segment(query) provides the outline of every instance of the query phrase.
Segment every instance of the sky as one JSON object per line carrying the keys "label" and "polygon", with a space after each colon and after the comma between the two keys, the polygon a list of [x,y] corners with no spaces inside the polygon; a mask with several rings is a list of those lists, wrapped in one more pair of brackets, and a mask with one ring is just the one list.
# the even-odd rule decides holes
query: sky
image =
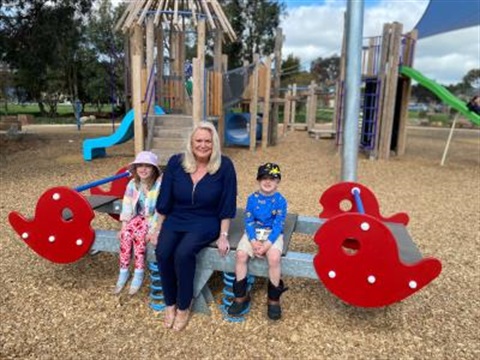
{"label": "sky", "polygon": [[[346,8],[346,0],[284,0],[287,6],[286,15],[282,18],[281,25],[285,38],[282,53],[284,60],[290,53],[301,60],[302,69],[309,69],[311,61],[320,57],[324,58],[340,54],[343,32],[343,19]],[[469,70],[480,67],[480,26],[478,26],[420,39],[417,43],[413,67],[424,75],[442,84],[447,85],[459,83]],[[430,0],[365,0],[363,37],[381,36],[383,24],[396,21],[403,24],[403,33],[411,31],[423,14]],[[113,0],[114,4],[121,0]]]}
{"label": "sky", "polygon": [[[325,58],[335,54],[340,56],[343,32],[343,19],[346,8],[346,0],[287,0],[287,15],[282,20],[281,24],[285,37],[282,54],[285,59],[290,53],[301,59],[302,67],[309,69],[311,61],[319,57]],[[461,81],[463,77],[469,70],[480,67],[480,26],[468,28],[421,39],[417,42],[413,67],[424,75],[444,85],[455,84]],[[403,33],[411,31],[423,14],[428,4],[429,0],[378,0],[374,1],[366,0],[364,10],[364,22],[363,37],[381,36],[383,24],[395,21],[403,24]]]}

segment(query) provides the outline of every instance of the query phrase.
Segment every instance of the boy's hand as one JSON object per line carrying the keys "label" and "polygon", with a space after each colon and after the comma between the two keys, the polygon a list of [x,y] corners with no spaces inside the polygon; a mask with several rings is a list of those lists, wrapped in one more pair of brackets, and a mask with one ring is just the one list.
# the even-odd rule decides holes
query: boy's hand
{"label": "boy's hand", "polygon": [[271,248],[272,244],[270,241],[265,241],[261,243],[261,247],[258,252],[260,256],[264,256],[268,251]]}
{"label": "boy's hand", "polygon": [[260,241],[256,240],[255,240],[251,242],[251,244],[253,251],[254,255],[258,257],[261,257],[261,255],[259,255],[259,251],[260,251],[262,247],[262,243]]}

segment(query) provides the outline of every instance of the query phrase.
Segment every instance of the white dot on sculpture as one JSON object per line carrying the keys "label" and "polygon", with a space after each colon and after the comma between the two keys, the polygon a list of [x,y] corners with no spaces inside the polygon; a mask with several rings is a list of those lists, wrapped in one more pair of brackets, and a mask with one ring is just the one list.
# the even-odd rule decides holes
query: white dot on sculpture
{"label": "white dot on sculpture", "polygon": [[409,287],[412,289],[416,289],[417,287],[417,282],[412,280],[412,281],[409,282]]}
{"label": "white dot on sculpture", "polygon": [[77,239],[76,241],[76,245],[81,246],[83,244],[83,240],[81,239]]}
{"label": "white dot on sculpture", "polygon": [[369,223],[365,222],[362,222],[360,226],[363,231],[367,231],[371,228],[370,227]]}
{"label": "white dot on sculpture", "polygon": [[48,241],[50,242],[54,242],[55,240],[55,236],[51,235],[50,237],[49,235]]}
{"label": "white dot on sculpture", "polygon": [[336,277],[336,272],[332,270],[328,272],[329,279],[330,278],[332,279]]}
{"label": "white dot on sculpture", "polygon": [[54,201],[55,200],[59,200],[60,198],[60,194],[58,193],[54,193],[52,197]]}
{"label": "white dot on sculpture", "polygon": [[367,278],[368,283],[373,284],[377,281],[376,280],[375,276],[371,275]]}
{"label": "white dot on sculpture", "polygon": [[28,239],[29,235],[27,232],[23,232],[25,233],[22,233],[21,237],[24,239]]}

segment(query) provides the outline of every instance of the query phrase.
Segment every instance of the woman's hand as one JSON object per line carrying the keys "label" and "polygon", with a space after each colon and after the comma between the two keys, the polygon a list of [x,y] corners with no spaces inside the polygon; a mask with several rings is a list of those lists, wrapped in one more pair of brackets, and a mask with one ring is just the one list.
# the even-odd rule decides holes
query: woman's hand
{"label": "woman's hand", "polygon": [[157,231],[156,231],[153,233],[147,234],[146,240],[151,243],[155,246],[156,246],[158,239],[159,232]]}
{"label": "woman's hand", "polygon": [[230,249],[230,246],[227,237],[223,235],[221,235],[217,240],[216,245],[217,243],[218,250],[220,255],[222,256],[226,256],[228,253]]}
{"label": "woman's hand", "polygon": [[161,229],[161,224],[158,225],[160,226],[157,226],[156,230],[151,233],[148,233],[146,238],[147,242],[153,243],[151,244],[155,246],[156,246],[158,241],[159,234]]}

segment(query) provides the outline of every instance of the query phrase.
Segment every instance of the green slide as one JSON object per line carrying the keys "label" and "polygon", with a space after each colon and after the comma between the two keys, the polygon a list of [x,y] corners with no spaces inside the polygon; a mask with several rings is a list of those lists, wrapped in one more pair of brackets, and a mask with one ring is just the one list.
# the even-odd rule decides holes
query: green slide
{"label": "green slide", "polygon": [[459,99],[444,87],[432,80],[427,78],[417,71],[412,68],[405,66],[401,66],[400,69],[401,74],[406,76],[416,81],[421,85],[429,90],[445,103],[456,109],[473,123],[478,126],[480,126],[480,115],[478,115],[467,108],[466,103]]}

